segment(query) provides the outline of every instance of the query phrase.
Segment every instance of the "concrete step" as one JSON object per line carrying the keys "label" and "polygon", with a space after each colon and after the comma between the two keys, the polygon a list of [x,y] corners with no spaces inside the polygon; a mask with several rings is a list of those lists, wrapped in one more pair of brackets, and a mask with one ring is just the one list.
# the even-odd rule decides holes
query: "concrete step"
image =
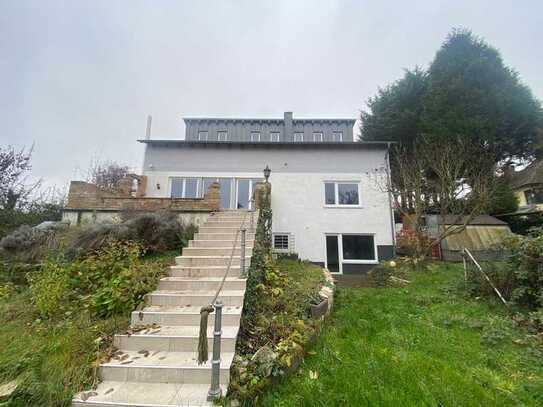
{"label": "concrete step", "polygon": [[237,217],[250,216],[252,212],[256,217],[257,211],[249,211],[245,210],[241,211],[233,210],[235,211],[226,211],[212,212],[209,217],[209,218],[220,217],[225,217],[223,218],[232,217]]}
{"label": "concrete step", "polygon": [[[194,235],[194,240],[228,240],[233,241],[236,236],[236,230],[230,230],[230,231],[219,233],[214,232],[204,233],[200,231]],[[246,241],[253,241],[255,238],[255,233],[246,233]],[[237,240],[240,241],[240,235],[238,235]]]}
{"label": "concrete step", "polygon": [[[222,281],[222,277],[214,278],[210,277],[202,278],[170,277],[166,277],[159,280],[158,290],[175,291],[179,290],[186,291],[190,290],[194,292],[205,291],[212,291],[218,289]],[[245,290],[247,280],[233,277],[227,277],[224,282],[222,290]]]}
{"label": "concrete step", "polygon": [[[226,272],[227,268],[226,266],[205,266],[201,267],[181,266],[176,265],[170,266],[169,275],[172,277],[191,277],[195,278],[214,277],[218,277],[222,278]],[[231,266],[228,273],[228,277],[240,277],[240,265],[236,266]]]}
{"label": "concrete step", "polygon": [[[133,326],[140,325],[149,325],[154,323],[160,326],[198,326],[200,323],[200,306],[171,307],[161,306],[149,306],[140,311],[133,311],[131,315],[131,322]],[[240,319],[242,311],[242,306],[231,307],[225,306],[222,310],[222,326],[239,326]],[[215,313],[211,313],[208,318],[208,325],[213,326],[215,318]]]}
{"label": "concrete step", "polygon": [[[197,266],[201,267],[206,266],[228,266],[229,263],[233,266],[240,266],[240,256],[234,256],[231,260],[229,255],[224,255],[222,256],[179,256],[175,258],[176,265],[185,266]],[[248,267],[250,263],[251,256],[246,256],[245,261],[246,267]]]}
{"label": "concrete step", "polygon": [[[217,248],[232,247],[234,243],[234,239],[233,236],[231,240],[193,240],[189,241],[188,247],[191,248],[201,247],[202,248]],[[254,245],[254,239],[250,240],[246,239],[246,247],[251,249]],[[236,243],[236,247],[239,248],[240,246],[240,239],[238,239]]]}
{"label": "concrete step", "polygon": [[239,229],[242,225],[243,224],[245,228],[245,229],[249,229],[250,225],[250,220],[246,220],[245,222],[241,221],[225,219],[209,219],[201,226],[206,227],[231,227]]}
{"label": "concrete step", "polygon": [[[209,384],[152,383],[105,381],[97,385],[96,390],[82,392],[75,396],[72,405],[74,407],[168,407],[193,407],[212,406],[213,403],[207,401],[207,395],[209,388]],[[84,394],[93,394],[89,397],[85,396],[85,402],[82,398]],[[227,387],[221,385],[225,395]]]}
{"label": "concrete step", "polygon": [[[178,306],[185,306],[189,305],[194,306],[201,306],[210,304],[214,297],[216,292],[216,290],[205,292],[194,292],[190,290],[168,291],[162,290],[160,291],[155,291],[146,295],[147,305]],[[243,306],[244,290],[222,290],[218,298],[227,306]]]}
{"label": "concrete step", "polygon": [[[114,336],[114,345],[119,349],[129,351],[141,351],[146,350],[152,352],[158,351],[175,352],[192,352],[193,356],[197,353],[199,329],[199,322],[198,325],[184,326],[161,326],[157,328],[150,328],[150,333],[146,330],[129,334],[120,334]],[[239,326],[222,326],[221,347],[221,352],[235,352],[236,337],[239,330]],[[207,336],[208,338],[208,349],[212,351],[213,333],[213,326],[208,326]]]}
{"label": "concrete step", "polygon": [[[147,357],[136,351],[122,351],[129,357],[122,361],[113,359],[109,362],[100,365],[100,375],[103,381],[150,383],[162,383],[205,384],[210,382],[211,372],[211,365],[210,361],[202,365],[197,365],[196,352],[153,352]],[[230,374],[229,370],[234,354],[233,352],[221,352],[220,381],[224,386],[228,384]]]}
{"label": "concrete step", "polygon": [[[233,246],[207,248],[203,247],[186,247],[182,249],[182,256],[230,256],[234,252],[234,256],[240,256],[241,252],[240,243],[238,243],[233,251],[232,247]],[[252,248],[245,247],[245,256],[252,256]]]}
{"label": "concrete step", "polygon": [[233,235],[235,235],[239,230],[239,226],[208,226],[204,225],[199,228],[199,233],[229,233]]}

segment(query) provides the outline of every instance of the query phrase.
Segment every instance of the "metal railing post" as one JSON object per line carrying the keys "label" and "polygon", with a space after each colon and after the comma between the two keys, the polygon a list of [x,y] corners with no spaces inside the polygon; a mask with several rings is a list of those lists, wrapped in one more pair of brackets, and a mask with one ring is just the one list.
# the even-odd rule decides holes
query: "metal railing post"
{"label": "metal railing post", "polygon": [[246,229],[242,227],[241,231],[240,252],[240,274],[242,278],[246,277],[245,257],[246,247]]}
{"label": "metal railing post", "polygon": [[213,354],[211,364],[212,362],[211,385],[208,393],[207,400],[211,401],[222,396],[222,391],[220,387],[220,365],[221,361],[220,357],[221,349],[222,309],[223,305],[221,301],[217,300],[214,305],[215,310],[215,314],[213,338]]}

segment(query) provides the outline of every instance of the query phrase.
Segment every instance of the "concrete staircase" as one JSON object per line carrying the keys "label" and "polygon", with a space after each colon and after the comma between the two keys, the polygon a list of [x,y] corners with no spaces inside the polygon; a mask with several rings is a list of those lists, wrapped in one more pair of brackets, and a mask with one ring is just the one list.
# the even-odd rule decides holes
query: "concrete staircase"
{"label": "concrete staircase", "polygon": [[[114,344],[119,350],[114,358],[100,366],[101,382],[96,389],[80,393],[74,397],[72,406],[131,406],[135,407],[184,406],[205,406],[213,404],[206,400],[211,380],[211,371],[214,313],[210,315],[208,322],[208,337],[209,361],[200,367],[197,363],[197,348],[201,306],[209,304],[216,292],[227,268],[235,237],[246,215],[245,225],[247,230],[246,268],[249,264],[253,249],[255,229],[250,229],[250,217],[254,216],[254,227],[256,227],[256,213],[241,211],[220,211],[212,214],[176,260],[176,265],[170,267],[169,277],[162,278],[156,291],[148,294],[145,308],[141,311],[134,311],[131,316],[132,328],[130,334],[115,335]],[[228,385],[231,365],[234,354],[245,290],[245,279],[240,278],[240,243],[238,239],[231,268],[219,297],[223,304],[220,381],[224,394]]]}

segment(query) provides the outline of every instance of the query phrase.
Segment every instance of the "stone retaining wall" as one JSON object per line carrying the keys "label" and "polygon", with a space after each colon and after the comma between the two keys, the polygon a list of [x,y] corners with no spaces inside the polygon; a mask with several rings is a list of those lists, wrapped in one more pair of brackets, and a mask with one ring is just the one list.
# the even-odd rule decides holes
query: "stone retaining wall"
{"label": "stone retaining wall", "polygon": [[[63,220],[74,224],[116,221],[120,219],[122,212],[153,212],[163,210],[178,212],[183,221],[189,223],[199,224],[206,220],[208,212],[220,210],[220,187],[217,182],[210,185],[203,198],[153,198],[141,196],[140,188],[134,193],[128,188],[121,188],[117,190],[104,190],[93,184],[80,181],[71,181],[67,204],[63,212]],[[125,186],[128,182],[120,183]],[[139,183],[146,182],[139,179]]]}

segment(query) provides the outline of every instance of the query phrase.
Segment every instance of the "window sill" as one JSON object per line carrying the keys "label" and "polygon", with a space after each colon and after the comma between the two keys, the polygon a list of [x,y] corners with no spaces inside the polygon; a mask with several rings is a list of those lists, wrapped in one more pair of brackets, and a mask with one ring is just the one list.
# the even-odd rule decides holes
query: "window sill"
{"label": "window sill", "polygon": [[361,209],[363,208],[362,205],[326,205],[326,204],[322,207],[326,208],[347,209]]}
{"label": "window sill", "polygon": [[342,263],[347,264],[379,264],[379,261],[377,260],[343,260]]}

